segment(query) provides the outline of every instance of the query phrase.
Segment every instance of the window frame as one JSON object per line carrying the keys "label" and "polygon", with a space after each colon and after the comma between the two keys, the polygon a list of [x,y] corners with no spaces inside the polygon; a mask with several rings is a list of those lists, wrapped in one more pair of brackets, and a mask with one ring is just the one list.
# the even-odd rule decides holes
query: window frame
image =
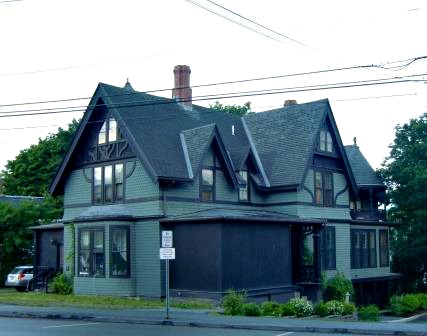
{"label": "window frame", "polygon": [[328,127],[323,126],[325,127],[322,127],[319,133],[319,140],[318,149],[320,152],[325,153],[331,154],[335,153],[335,148],[333,139],[332,134],[328,128]]}
{"label": "window frame", "polygon": [[[202,203],[203,202],[211,203],[216,201],[216,193],[217,175],[217,171],[221,171],[222,169],[218,161],[214,150],[212,150],[212,164],[208,164],[204,163],[201,168],[200,170],[199,187],[199,199]],[[213,180],[212,185],[204,185],[203,182],[203,170],[208,170],[212,171],[213,178],[211,179]],[[212,194],[212,199],[208,200],[204,200],[203,197],[203,192],[205,191],[210,191]],[[206,157],[205,156],[204,161],[206,161]]]}
{"label": "window frame", "polygon": [[[350,229],[351,238],[350,236],[351,248],[351,269],[377,268],[378,263],[377,260],[377,238],[376,229]],[[371,247],[372,243],[370,239],[373,236],[373,244],[374,248]],[[356,250],[356,242],[359,247]]]}
{"label": "window frame", "polygon": [[[378,237],[379,243],[379,261],[380,267],[386,267],[390,266],[389,247],[389,231],[385,229],[380,229],[379,232],[379,239]],[[382,241],[381,239],[384,234],[385,236],[385,240],[386,246],[382,246]],[[385,251],[385,255],[383,255],[384,250]]]}
{"label": "window frame", "polygon": [[[322,232],[321,236],[322,242],[321,246],[323,251],[322,256],[322,269],[325,270],[336,270],[336,228],[332,226],[328,226],[323,229]],[[328,236],[327,232],[332,232],[332,248],[328,248],[328,242],[327,238]],[[332,259],[331,266],[330,264],[326,262],[331,258]]]}
{"label": "window frame", "polygon": [[[109,254],[110,256],[110,260],[109,264],[110,268],[109,274],[111,278],[127,278],[131,277],[131,263],[130,256],[131,258],[130,249],[130,227],[126,225],[112,225],[114,226],[110,226],[109,236],[110,248]],[[126,259],[127,257],[126,264],[126,274],[124,275],[119,275],[113,274],[113,260],[114,262],[113,253],[113,231],[115,230],[125,230],[126,232]]]}
{"label": "window frame", "polygon": [[[334,193],[333,172],[331,171],[321,170],[315,169],[313,177],[314,189],[314,203],[316,206],[327,207],[335,207]],[[317,184],[318,180],[317,177],[319,173],[321,178],[321,184],[319,188]],[[321,193],[321,200],[322,201],[318,202],[318,194],[319,190]],[[329,178],[330,184],[330,189],[327,189],[327,178]],[[330,195],[327,197],[325,196]]]}
{"label": "window frame", "polygon": [[[249,177],[249,173],[247,169],[241,169],[243,170],[239,170],[238,173],[242,178],[242,179],[246,181],[246,187],[243,187],[239,186],[238,189],[238,198],[239,202],[250,202],[250,196]],[[246,192],[246,199],[241,197],[242,196],[241,192],[244,191]],[[246,175],[246,180],[242,175],[242,173],[245,173]]]}
{"label": "window frame", "polygon": [[[77,259],[77,277],[83,277],[87,278],[88,277],[105,278],[106,274],[106,270],[105,269],[106,265],[105,246],[105,227],[87,227],[83,228],[78,228],[78,236]],[[96,248],[94,247],[95,243],[95,232],[102,232],[103,238],[102,247],[103,263],[102,274],[96,274],[95,271],[96,267],[94,267],[94,254],[100,252],[95,252]],[[88,274],[81,274],[82,269],[80,259],[82,249],[81,246],[81,237],[84,232],[89,232],[89,248],[84,250],[87,250],[89,254],[89,270]]]}
{"label": "window frame", "polygon": [[[124,162],[117,162],[113,163],[108,163],[92,167],[92,204],[97,205],[113,204],[120,203],[124,203],[125,199],[125,195],[126,175],[125,171],[126,163]],[[111,200],[107,200],[106,194],[105,173],[106,167],[111,167],[112,178],[111,179]],[[122,183],[121,181],[122,189],[122,193],[121,198],[117,199],[117,192],[116,173],[117,171],[116,167],[122,165]],[[98,198],[96,194],[95,176],[95,172],[97,169],[101,169],[101,183],[100,190],[101,196],[98,202]]]}
{"label": "window frame", "polygon": [[[117,124],[117,120],[112,116],[107,116],[103,122],[102,123],[101,127],[98,132],[97,140],[97,144],[100,145],[105,145],[111,143],[118,142],[121,138],[121,134],[119,130],[119,128]],[[114,121],[115,127],[115,138],[114,140],[110,140],[111,130],[112,130],[110,125],[112,120]],[[103,133],[104,135],[104,141],[100,143],[100,134]],[[104,128],[105,125],[105,130]]]}

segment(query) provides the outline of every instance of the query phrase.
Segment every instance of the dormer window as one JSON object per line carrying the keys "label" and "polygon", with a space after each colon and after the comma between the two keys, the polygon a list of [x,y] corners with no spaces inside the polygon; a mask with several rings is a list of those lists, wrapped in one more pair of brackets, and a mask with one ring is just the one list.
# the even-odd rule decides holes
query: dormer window
{"label": "dormer window", "polygon": [[333,152],[333,143],[332,139],[331,134],[330,132],[324,129],[320,131],[319,148],[320,151],[331,153]]}
{"label": "dormer window", "polygon": [[239,201],[246,202],[250,201],[249,200],[249,196],[248,179],[248,173],[246,170],[242,170],[238,172],[238,173],[242,179],[246,182],[246,185],[244,186],[239,186],[238,191],[239,189]]}
{"label": "dormer window", "polygon": [[98,139],[98,144],[105,144],[116,141],[119,137],[117,123],[115,119],[113,118],[109,118],[104,121],[104,122],[99,132]]}

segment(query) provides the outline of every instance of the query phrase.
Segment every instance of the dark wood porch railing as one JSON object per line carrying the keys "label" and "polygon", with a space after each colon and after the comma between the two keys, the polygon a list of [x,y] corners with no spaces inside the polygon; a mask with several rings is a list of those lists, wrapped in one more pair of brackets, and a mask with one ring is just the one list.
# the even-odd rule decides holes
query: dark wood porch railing
{"label": "dark wood porch railing", "polygon": [[352,219],[357,220],[361,220],[380,221],[386,221],[386,214],[385,210],[374,209],[368,210],[353,210],[355,209],[349,211]]}

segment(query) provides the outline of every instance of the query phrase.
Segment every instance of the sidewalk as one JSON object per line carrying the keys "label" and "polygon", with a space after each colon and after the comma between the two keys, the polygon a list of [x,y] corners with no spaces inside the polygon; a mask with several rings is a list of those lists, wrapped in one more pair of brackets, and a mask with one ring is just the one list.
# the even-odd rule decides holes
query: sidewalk
{"label": "sidewalk", "polygon": [[231,328],[261,330],[269,330],[283,332],[291,331],[298,332],[319,332],[331,334],[336,333],[379,335],[427,335],[427,324],[408,323],[364,322],[346,322],[310,319],[255,317],[235,317],[216,315],[213,311],[199,310],[170,309],[170,319],[166,320],[164,310],[156,309],[87,309],[63,307],[33,307],[13,305],[0,305],[0,317],[16,317],[62,319],[84,320],[100,322],[129,323],[159,325],[190,326],[212,328]]}

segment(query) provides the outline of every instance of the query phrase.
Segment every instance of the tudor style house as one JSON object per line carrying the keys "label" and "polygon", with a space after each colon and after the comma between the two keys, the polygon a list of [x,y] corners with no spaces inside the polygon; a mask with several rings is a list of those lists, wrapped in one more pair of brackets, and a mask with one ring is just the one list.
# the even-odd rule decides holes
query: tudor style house
{"label": "tudor style house", "polygon": [[386,296],[389,282],[394,277],[389,268],[389,224],[377,206],[384,201],[385,187],[378,179],[356,144],[343,146],[328,99],[302,104],[288,103],[282,108],[240,117],[193,104],[189,66],[176,66],[173,98],[169,99],[135,91],[128,82],[123,88],[99,83],[79,127],[50,187],[51,194],[64,196],[64,271],[73,277],[75,292],[79,294],[104,294],[155,297],[164,296],[164,267],[159,255],[161,230],[172,230],[176,257],[171,263],[170,285],[172,295],[220,298],[228,288],[245,289],[249,296],[285,300],[297,291],[315,300],[321,298],[320,281],[322,274],[330,278],[339,272],[353,281],[357,291],[357,299],[380,301]]}

